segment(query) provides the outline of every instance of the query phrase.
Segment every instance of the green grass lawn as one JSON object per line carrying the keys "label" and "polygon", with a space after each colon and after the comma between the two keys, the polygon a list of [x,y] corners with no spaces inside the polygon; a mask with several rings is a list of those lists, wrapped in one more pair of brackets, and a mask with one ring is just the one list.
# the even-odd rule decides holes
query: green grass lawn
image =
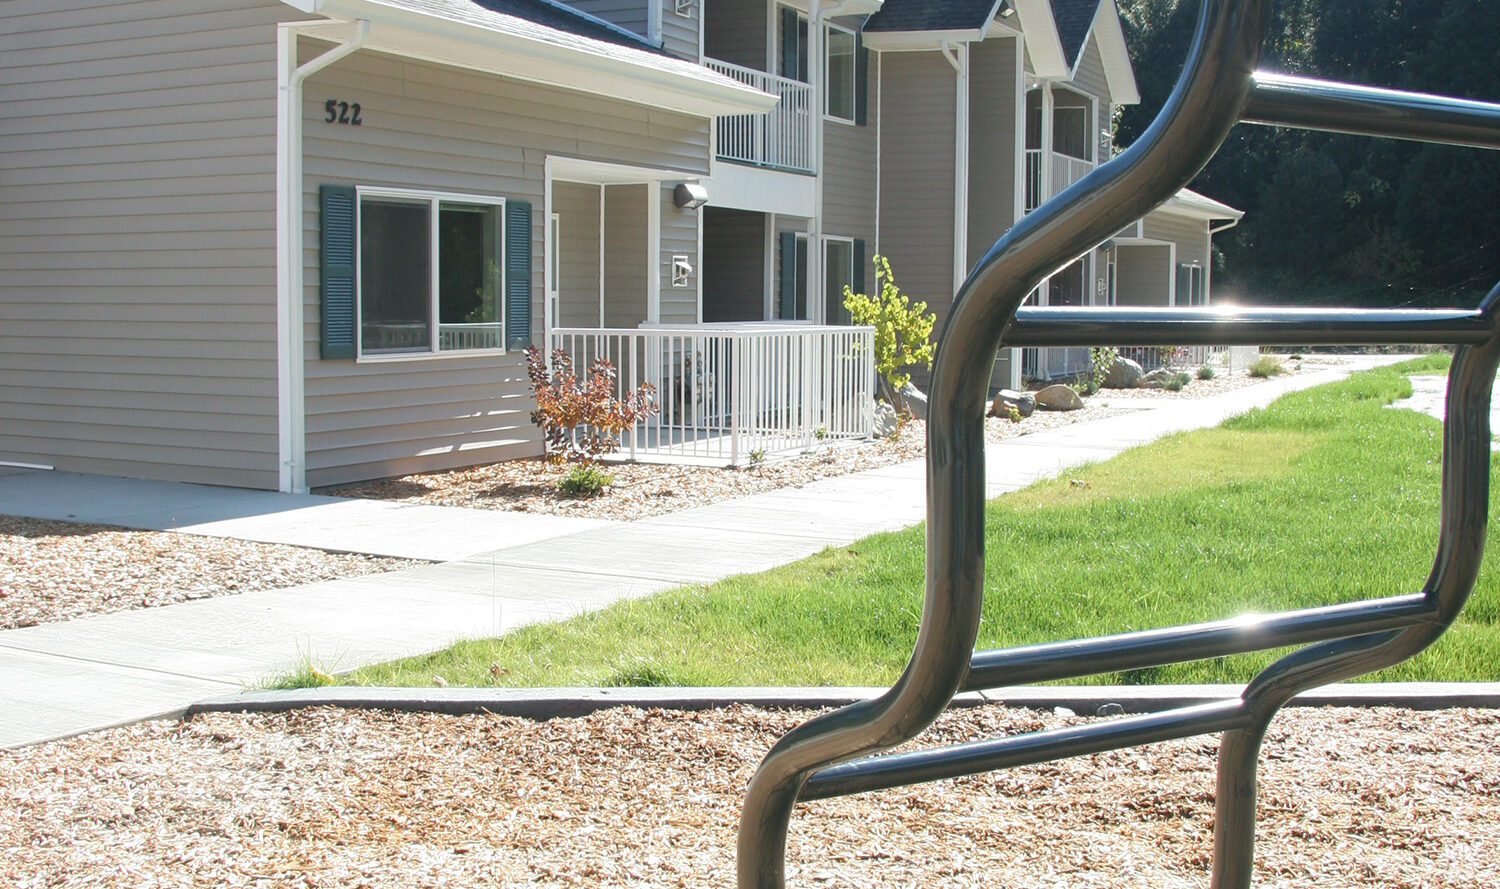
{"label": "green grass lawn", "polygon": [[[990,502],[987,514],[987,570],[980,647],[1002,647],[1416,591],[1431,567],[1437,532],[1440,423],[1428,416],[1383,407],[1411,390],[1403,373],[1445,371],[1448,358],[1439,354],[1295,394],[1216,428],[1176,435]],[[883,685],[896,678],[910,654],[922,604],[924,527],[873,536],[768,572],[663,593],[556,624],[529,627],[497,639],[463,642],[439,653],[355,671],[344,680],[362,684],[429,685],[438,674],[454,685]],[[1457,625],[1429,651],[1376,677],[1394,680],[1495,680],[1500,677],[1500,595],[1495,588],[1495,547],[1491,547],[1473,599]],[[1241,682],[1273,656],[1265,653],[1094,678],[1090,682]]]}

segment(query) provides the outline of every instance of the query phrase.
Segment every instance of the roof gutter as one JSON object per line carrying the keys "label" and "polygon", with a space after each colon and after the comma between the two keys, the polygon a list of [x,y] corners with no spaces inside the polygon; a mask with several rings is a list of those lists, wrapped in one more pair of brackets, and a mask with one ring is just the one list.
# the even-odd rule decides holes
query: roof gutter
{"label": "roof gutter", "polygon": [[370,21],[358,20],[352,37],[300,67],[296,66],[299,31],[335,23],[285,23],[278,26],[277,150],[276,154],[277,284],[278,487],[283,492],[306,492],[305,367],[304,321],[305,301],[303,258],[302,87],[307,78],[366,46],[370,32]]}

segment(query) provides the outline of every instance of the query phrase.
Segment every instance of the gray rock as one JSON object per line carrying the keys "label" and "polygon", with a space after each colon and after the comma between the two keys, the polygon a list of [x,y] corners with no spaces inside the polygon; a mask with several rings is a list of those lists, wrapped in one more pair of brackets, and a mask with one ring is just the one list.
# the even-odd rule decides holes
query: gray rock
{"label": "gray rock", "polygon": [[1144,384],[1163,384],[1168,381],[1175,375],[1176,371],[1166,367],[1160,367],[1144,375],[1140,381]]}
{"label": "gray rock", "polygon": [[923,420],[927,419],[928,398],[914,384],[909,381],[901,388],[900,397],[906,410],[914,419]]}
{"label": "gray rock", "polygon": [[1143,370],[1140,364],[1128,358],[1118,355],[1112,365],[1106,370],[1101,384],[1101,388],[1122,389],[1132,388],[1138,385],[1143,375]]}
{"label": "gray rock", "polygon": [[1072,710],[1066,707],[1060,706],[1055,706],[1052,711],[1054,715],[1061,717],[1073,717],[1077,714]]}
{"label": "gray rock", "polygon": [[1096,715],[1102,717],[1118,716],[1124,714],[1124,709],[1121,704],[1112,702],[1103,704],[1097,708]]}
{"label": "gray rock", "polygon": [[1007,409],[1015,409],[1022,418],[1030,416],[1036,408],[1036,399],[1032,394],[1008,389],[1001,389],[992,402],[988,416],[1002,417],[1007,415]]}
{"label": "gray rock", "polygon": [[1085,406],[1082,398],[1069,386],[1062,384],[1054,384],[1035,393],[1036,406],[1045,410],[1060,411],[1069,411],[1081,409]]}
{"label": "gray rock", "polygon": [[895,433],[898,427],[898,420],[896,412],[893,407],[882,401],[876,401],[874,410],[873,433],[876,437],[885,438]]}

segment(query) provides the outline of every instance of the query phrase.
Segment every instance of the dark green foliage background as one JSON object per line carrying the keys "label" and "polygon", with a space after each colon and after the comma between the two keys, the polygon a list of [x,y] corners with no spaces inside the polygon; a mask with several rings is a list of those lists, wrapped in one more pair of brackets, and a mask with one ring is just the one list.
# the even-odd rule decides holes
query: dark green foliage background
{"label": "dark green foliage background", "polygon": [[[1474,306],[1500,278],[1500,152],[1241,125],[1191,187],[1247,212],[1242,224],[1216,237],[1215,300],[1254,304],[1366,306]],[[1264,50],[1261,68],[1313,77],[1500,102],[1500,2],[1481,0],[1276,0],[1273,26]],[[1150,125],[1178,78],[1198,17],[1200,0],[1118,0],[1143,101],[1120,112],[1116,143],[1127,147]]]}

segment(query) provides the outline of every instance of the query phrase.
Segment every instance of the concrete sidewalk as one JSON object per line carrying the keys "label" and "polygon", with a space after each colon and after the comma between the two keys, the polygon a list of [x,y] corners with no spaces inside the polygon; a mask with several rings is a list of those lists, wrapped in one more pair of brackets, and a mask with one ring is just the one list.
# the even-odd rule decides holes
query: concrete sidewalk
{"label": "concrete sidewalk", "polygon": [[[461,638],[495,635],[530,623],[568,616],[685,583],[705,583],[734,574],[764,570],[873,533],[910,526],[925,516],[925,463],[916,461],[632,522],[608,522],[438,507],[422,507],[42,472],[0,474],[0,512],[296,543],[330,549],[441,559],[442,563],[399,572],[183,603],[0,632],[0,746],[14,746],[178,712],[196,700],[228,693],[310,659],[324,669],[343,670],[435,649]],[[1292,391],[1333,380],[1381,361],[1376,357],[1252,386],[1211,398],[1145,401],[1137,412],[1017,438],[987,449],[987,496],[994,496],[1175,431],[1212,425]]]}

